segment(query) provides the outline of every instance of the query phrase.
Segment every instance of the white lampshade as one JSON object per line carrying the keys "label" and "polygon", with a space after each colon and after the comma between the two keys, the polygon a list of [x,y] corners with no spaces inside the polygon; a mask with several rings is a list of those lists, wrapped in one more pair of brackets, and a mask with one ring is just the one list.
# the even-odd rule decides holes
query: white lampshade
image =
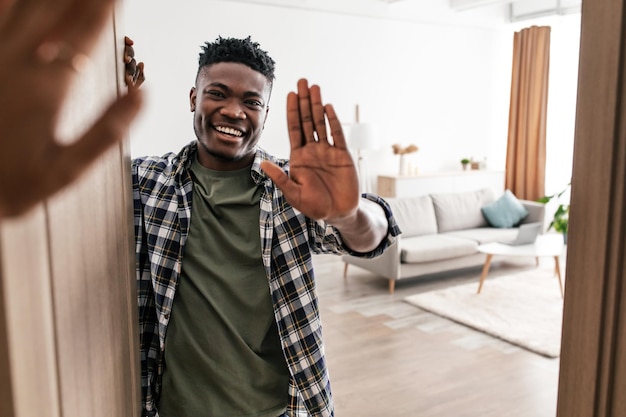
{"label": "white lampshade", "polygon": [[349,137],[349,147],[358,150],[363,150],[376,149],[378,145],[378,140],[374,128],[371,124],[363,123],[356,123],[351,126]]}

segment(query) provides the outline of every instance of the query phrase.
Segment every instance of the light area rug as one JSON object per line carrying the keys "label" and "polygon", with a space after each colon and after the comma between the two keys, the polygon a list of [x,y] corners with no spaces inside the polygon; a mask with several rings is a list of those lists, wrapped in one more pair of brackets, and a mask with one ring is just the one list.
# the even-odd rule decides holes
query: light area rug
{"label": "light area rug", "polygon": [[478,282],[457,286],[409,296],[403,299],[408,303],[435,314],[462,324],[544,356],[552,358],[558,357],[560,353],[563,301],[560,291],[558,281],[553,269],[540,268],[485,280],[481,293],[477,294]]}

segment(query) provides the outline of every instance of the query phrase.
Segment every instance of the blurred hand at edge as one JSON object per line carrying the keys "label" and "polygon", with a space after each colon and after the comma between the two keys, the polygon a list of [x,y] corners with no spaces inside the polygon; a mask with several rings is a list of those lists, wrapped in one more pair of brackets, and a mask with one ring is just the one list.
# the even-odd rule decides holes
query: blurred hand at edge
{"label": "blurred hand at edge", "polygon": [[142,98],[138,88],[129,88],[127,93],[116,98],[84,133],[69,145],[61,144],[55,136],[59,115],[72,83],[81,72],[89,69],[89,55],[107,24],[111,23],[114,0],[0,0],[0,54],[3,58],[0,68],[0,141],[3,151],[0,157],[0,218],[16,216],[24,213],[77,179],[106,151],[125,137],[129,126],[141,108]]}

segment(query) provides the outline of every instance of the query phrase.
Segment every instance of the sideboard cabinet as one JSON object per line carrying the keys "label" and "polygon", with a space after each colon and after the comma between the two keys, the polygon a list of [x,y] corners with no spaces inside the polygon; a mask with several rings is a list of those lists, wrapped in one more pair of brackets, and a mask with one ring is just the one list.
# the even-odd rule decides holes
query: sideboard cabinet
{"label": "sideboard cabinet", "polygon": [[414,176],[380,175],[377,178],[377,194],[383,197],[391,198],[396,197],[411,197],[436,193],[471,191],[483,188],[492,188],[498,195],[504,191],[504,171],[480,170],[468,170],[466,171],[458,171],[426,173]]}

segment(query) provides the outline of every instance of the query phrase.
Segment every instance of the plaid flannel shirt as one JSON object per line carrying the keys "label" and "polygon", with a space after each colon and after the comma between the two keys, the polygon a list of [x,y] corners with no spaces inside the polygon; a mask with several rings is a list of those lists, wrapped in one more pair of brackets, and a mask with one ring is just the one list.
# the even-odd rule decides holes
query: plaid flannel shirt
{"label": "plaid flannel shirt", "polygon": [[[363,196],[379,203],[384,209],[389,221],[388,237],[374,251],[363,254],[354,253],[344,246],[337,231],[323,222],[308,219],[288,204],[282,193],[260,169],[261,160],[271,160],[288,172],[288,161],[271,157],[265,151],[257,149],[251,172],[254,182],[264,187],[260,203],[260,234],[262,250],[262,259],[267,275],[282,346],[290,373],[288,415],[295,417],[313,416],[328,417],[334,414],[328,373],[324,353],[312,262],[312,253],[345,253],[365,257],[379,256],[400,232],[387,203],[373,195]],[[132,170],[136,243],[136,268],[138,291],[143,416],[158,417],[156,406],[159,397],[164,353],[164,341],[183,259],[183,249],[189,232],[192,198],[192,181],[188,169],[198,144],[194,141],[186,146],[177,154],[169,153],[161,157],[146,157],[133,160]]]}

